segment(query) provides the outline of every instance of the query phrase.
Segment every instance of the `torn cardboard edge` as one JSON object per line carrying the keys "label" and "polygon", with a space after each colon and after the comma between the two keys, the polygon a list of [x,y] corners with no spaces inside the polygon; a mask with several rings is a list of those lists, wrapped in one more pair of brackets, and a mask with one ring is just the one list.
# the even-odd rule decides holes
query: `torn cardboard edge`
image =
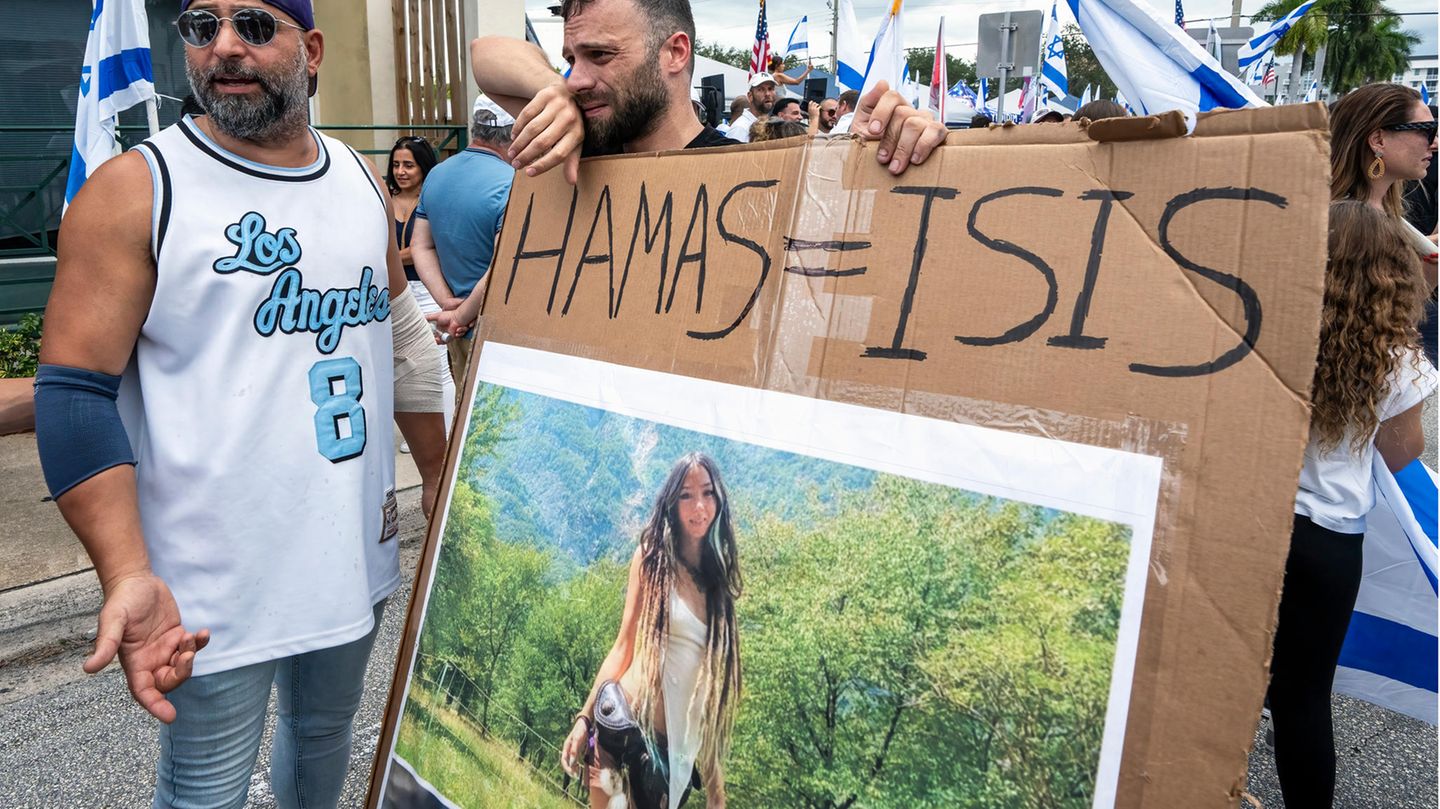
{"label": "torn cardboard edge", "polygon": [[[1180,251],[1222,249],[1208,262],[1260,289],[1271,329],[1280,329],[1275,355],[1186,383],[1126,376],[1096,354],[1066,353],[1070,369],[1059,383],[1045,379],[1058,357],[1042,344],[1069,314],[1083,261],[1081,246],[1067,253],[1057,317],[1036,339],[997,352],[958,348],[932,329],[952,276],[928,272],[927,312],[917,315],[936,351],[924,368],[893,358],[884,366],[848,358],[854,339],[829,344],[835,332],[821,329],[821,365],[795,368],[800,376],[818,372],[826,386],[812,395],[895,409],[860,389],[897,392],[906,412],[931,396],[1005,403],[1023,417],[1027,407],[1124,425],[1128,418],[1180,428],[1171,437],[1178,493],[1155,538],[1171,550],[1148,590],[1119,802],[1123,806],[1179,806],[1202,789],[1221,801],[1244,771],[1251,703],[1258,710],[1284,557],[1284,547],[1307,418],[1293,394],[1314,355],[1322,254],[1327,160],[1324,107],[1307,105],[1201,116],[1188,147],[1160,140],[1097,143],[1076,123],[950,133],[949,146],[1091,146],[1063,154],[1098,161],[1085,174],[1101,185],[1141,192],[1125,210],[1152,239],[1164,200],[1199,185],[1271,188],[1292,202],[1283,218],[1268,204],[1235,218],[1235,204],[1192,213],[1181,224]],[[874,165],[875,142],[795,140],[683,153],[684,160],[654,165],[656,154],[593,159],[581,173],[586,198],[564,240],[558,237],[569,188],[553,178],[519,178],[497,257],[485,333],[514,344],[764,388],[779,381],[770,365],[792,300],[779,288],[785,237],[802,184],[793,182],[820,155],[841,157],[843,183],[886,200],[870,278],[824,279],[825,287],[872,298],[888,325],[910,264],[908,249],[888,242],[913,237],[916,202],[884,193],[901,184],[960,186],[966,203],[998,185],[1054,184],[1079,205],[1086,185],[1053,173],[1066,167],[1039,148],[1019,159],[1009,154],[979,183],[963,149],[947,150],[897,181]],[[605,316],[603,266],[588,271],[574,311],[546,310],[544,289],[570,287],[602,181],[629,205],[642,178],[656,195],[676,189],[676,243],[680,243],[699,168],[715,188],[777,172],[788,179],[760,215],[755,194],[742,200],[753,218],[741,223],[764,245],[772,276],[732,340],[698,343],[685,330],[705,321],[680,309],[663,319],[629,309],[619,323]],[[1185,295],[1155,266],[1155,251],[1111,247],[1099,284],[1129,283],[1127,295],[1095,301],[1095,313],[1143,305],[1155,295],[1193,315],[1197,283],[1212,316],[1217,302],[1235,308],[1226,291],[1197,274]],[[1169,324],[1144,343],[1113,330],[1111,346],[1141,347],[1134,360],[1181,360],[1159,349],[1221,350],[1240,338],[1208,321],[1204,328]],[[535,247],[559,247],[559,258],[528,264],[518,278],[516,302],[502,299],[517,231],[530,195],[538,213]],[[966,241],[955,207],[944,207],[947,224],[931,234],[936,262],[1007,262]],[[724,262],[712,255],[710,302],[748,295],[753,259],[733,251]],[[993,277],[972,292],[995,307],[1013,306],[1014,294]],[[834,212],[844,237],[854,210],[846,198]],[[653,267],[640,267],[640,286],[654,294]],[[1227,670],[1223,678],[1198,670],[1212,664]],[[1096,213],[1093,199],[1083,217],[1086,229]],[[1074,217],[1063,224],[1080,245]],[[1285,370],[1278,387],[1270,363]],[[447,488],[457,459],[447,459]]]}

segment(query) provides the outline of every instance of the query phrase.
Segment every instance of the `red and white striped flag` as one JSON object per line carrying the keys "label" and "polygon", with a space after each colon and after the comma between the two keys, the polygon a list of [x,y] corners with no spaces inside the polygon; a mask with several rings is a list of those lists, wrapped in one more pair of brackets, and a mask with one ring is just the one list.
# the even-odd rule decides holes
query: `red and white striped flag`
{"label": "red and white striped flag", "polygon": [[756,32],[749,72],[751,76],[767,71],[770,58],[770,45],[768,37],[768,27],[765,0],[760,0]]}
{"label": "red and white striped flag", "polygon": [[930,109],[935,112],[937,120],[943,123],[945,119],[945,101],[949,84],[948,82],[944,40],[944,16],[940,20],[930,85]]}

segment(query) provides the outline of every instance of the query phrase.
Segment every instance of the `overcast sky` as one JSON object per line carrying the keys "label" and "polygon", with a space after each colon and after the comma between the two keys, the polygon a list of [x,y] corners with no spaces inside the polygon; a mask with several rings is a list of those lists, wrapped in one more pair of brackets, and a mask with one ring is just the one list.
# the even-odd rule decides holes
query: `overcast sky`
{"label": "overcast sky", "polygon": [[[906,47],[933,47],[940,16],[946,17],[946,42],[950,53],[969,60],[974,58],[978,15],[987,13],[1041,8],[1048,15],[1049,4],[1031,0],[985,0],[977,2],[957,2],[953,0],[904,0],[904,20]],[[753,43],[759,0],[691,0],[699,40],[748,50]],[[772,49],[782,49],[797,19],[808,14],[811,55],[818,59],[830,56],[830,9],[824,0],[770,0],[767,4]],[[560,24],[546,9],[559,0],[526,0],[527,12],[552,59],[559,61]],[[1186,19],[1197,25],[1207,18],[1217,17],[1217,25],[1228,25],[1232,0],[1183,0]],[[890,4],[889,0],[853,0],[857,22],[866,39],[872,38]],[[1387,0],[1387,6],[1398,12],[1436,12],[1436,0]],[[1407,27],[1434,26],[1436,17],[1407,17]],[[1242,0],[1242,13],[1253,13],[1266,3],[1262,0]],[[1138,0],[1152,3],[1164,16],[1173,16],[1173,5],[1152,0]],[[1062,24],[1073,21],[1063,1],[1058,12]],[[1242,16],[1241,25],[1251,24]]]}

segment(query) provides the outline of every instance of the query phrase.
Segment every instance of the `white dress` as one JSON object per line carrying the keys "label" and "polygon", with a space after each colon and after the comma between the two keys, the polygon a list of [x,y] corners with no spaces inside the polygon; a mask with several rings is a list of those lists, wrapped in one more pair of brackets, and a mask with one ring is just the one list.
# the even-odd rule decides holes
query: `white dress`
{"label": "white dress", "polygon": [[701,742],[701,730],[703,722],[704,696],[695,693],[704,659],[706,631],[706,624],[693,613],[684,600],[672,589],[670,611],[669,634],[663,683],[669,766],[669,808],[676,809],[691,779]]}

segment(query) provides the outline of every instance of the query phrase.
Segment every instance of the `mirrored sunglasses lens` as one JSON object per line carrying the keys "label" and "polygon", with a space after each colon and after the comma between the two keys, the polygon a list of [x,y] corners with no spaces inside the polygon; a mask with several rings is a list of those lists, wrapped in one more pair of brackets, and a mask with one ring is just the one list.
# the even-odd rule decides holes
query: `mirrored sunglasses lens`
{"label": "mirrored sunglasses lens", "polygon": [[220,21],[214,15],[204,11],[189,11],[180,15],[177,21],[178,32],[185,42],[195,47],[203,47],[209,44],[217,34]]}
{"label": "mirrored sunglasses lens", "polygon": [[275,17],[260,9],[243,9],[235,13],[232,18],[232,23],[237,34],[249,44],[258,46],[267,44],[275,37],[277,25]]}

